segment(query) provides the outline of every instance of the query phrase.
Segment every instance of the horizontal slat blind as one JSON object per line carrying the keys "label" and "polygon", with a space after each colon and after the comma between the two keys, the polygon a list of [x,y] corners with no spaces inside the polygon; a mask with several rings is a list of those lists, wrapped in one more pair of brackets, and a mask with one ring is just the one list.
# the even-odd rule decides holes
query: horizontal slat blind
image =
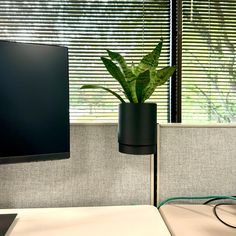
{"label": "horizontal slat blind", "polygon": [[205,1],[197,0],[183,0],[183,29],[182,52],[182,117],[183,122],[236,122],[236,117],[236,55],[236,0],[209,0]]}
{"label": "horizontal slat blind", "polygon": [[[120,93],[120,86],[108,73],[101,62],[100,57],[106,55],[106,48],[119,52],[126,57],[129,64],[138,62],[144,54],[152,50],[159,41],[162,36],[164,40],[164,46],[160,62],[160,66],[164,66],[168,65],[169,57],[169,0],[163,0],[76,0],[34,1],[0,1],[0,26],[1,28],[0,39],[15,40],[21,42],[29,42],[55,44],[65,45],[69,47],[69,51],[70,99],[70,116],[71,122],[112,122],[117,121],[118,100],[108,93],[98,90],[85,91],[80,90],[81,85],[86,84],[100,84],[108,87]],[[150,101],[158,103],[158,118],[159,122],[167,122],[168,84],[157,89],[157,91]]]}

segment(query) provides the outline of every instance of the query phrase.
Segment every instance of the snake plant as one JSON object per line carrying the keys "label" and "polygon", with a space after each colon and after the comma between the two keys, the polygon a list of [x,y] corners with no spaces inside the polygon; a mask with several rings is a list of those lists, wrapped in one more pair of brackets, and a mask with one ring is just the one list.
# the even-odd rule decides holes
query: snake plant
{"label": "snake plant", "polygon": [[[118,53],[107,50],[110,59],[105,57],[100,57],[107,70],[120,84],[122,88],[124,94],[127,99],[132,103],[144,103],[152,94],[155,90],[157,86],[161,86],[168,80],[175,70],[175,66],[170,66],[157,70],[158,63],[161,52],[163,41],[161,40],[152,52],[143,57],[140,62],[137,66],[128,66],[123,56]],[[119,102],[125,103],[125,100],[117,93],[107,88],[100,85],[83,85],[80,89],[102,89],[107,91],[111,93],[121,101]]]}

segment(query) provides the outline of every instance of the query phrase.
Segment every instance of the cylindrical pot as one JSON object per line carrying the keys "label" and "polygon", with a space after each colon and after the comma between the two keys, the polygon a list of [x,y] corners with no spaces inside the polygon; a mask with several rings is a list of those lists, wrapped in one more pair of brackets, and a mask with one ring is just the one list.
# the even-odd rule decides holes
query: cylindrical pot
{"label": "cylindrical pot", "polygon": [[155,103],[123,103],[119,105],[119,114],[118,133],[119,151],[123,153],[139,155],[152,154],[156,153],[157,135],[157,107]]}

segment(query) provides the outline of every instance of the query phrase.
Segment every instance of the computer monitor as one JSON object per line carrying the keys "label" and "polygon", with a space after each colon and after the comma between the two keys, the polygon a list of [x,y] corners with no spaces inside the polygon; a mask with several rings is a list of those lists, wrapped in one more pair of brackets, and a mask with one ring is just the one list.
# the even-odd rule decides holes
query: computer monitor
{"label": "computer monitor", "polygon": [[66,47],[49,45],[22,43],[5,41],[0,41],[0,164],[24,162],[59,159],[69,158],[70,151],[69,132],[69,93],[68,58],[68,50]]}

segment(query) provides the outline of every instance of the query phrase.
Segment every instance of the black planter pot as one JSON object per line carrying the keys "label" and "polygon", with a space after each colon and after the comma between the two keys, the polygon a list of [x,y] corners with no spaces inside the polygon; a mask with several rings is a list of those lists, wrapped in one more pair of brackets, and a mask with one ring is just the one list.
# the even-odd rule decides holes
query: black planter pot
{"label": "black planter pot", "polygon": [[157,108],[156,104],[152,103],[123,103],[119,105],[119,116],[118,133],[119,151],[123,153],[139,155],[152,154],[156,153],[157,135]]}

